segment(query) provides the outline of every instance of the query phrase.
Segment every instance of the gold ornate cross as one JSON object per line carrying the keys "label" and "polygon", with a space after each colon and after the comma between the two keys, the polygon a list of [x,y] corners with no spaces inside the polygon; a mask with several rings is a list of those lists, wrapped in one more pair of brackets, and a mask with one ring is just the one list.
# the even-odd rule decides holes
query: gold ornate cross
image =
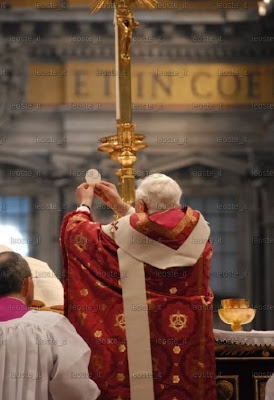
{"label": "gold ornate cross", "polygon": [[108,152],[111,159],[120,163],[120,168],[114,172],[118,176],[119,182],[120,195],[127,204],[131,205],[135,201],[134,178],[134,170],[133,166],[137,159],[136,155],[137,151],[146,148],[147,144],[144,141],[144,135],[135,133],[135,127],[132,123],[132,106],[131,83],[131,46],[133,29],[140,25],[135,20],[130,6],[136,6],[150,9],[155,8],[157,4],[157,0],[92,0],[92,14],[103,8],[109,8],[113,6],[115,11],[114,19],[115,31],[116,96],[116,114],[117,134],[100,139],[102,143],[97,150],[104,152]]}

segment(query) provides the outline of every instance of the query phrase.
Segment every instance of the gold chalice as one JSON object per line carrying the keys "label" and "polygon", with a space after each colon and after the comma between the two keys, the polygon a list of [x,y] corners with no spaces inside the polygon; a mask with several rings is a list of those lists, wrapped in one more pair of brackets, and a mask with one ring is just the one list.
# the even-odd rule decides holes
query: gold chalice
{"label": "gold chalice", "polygon": [[249,302],[244,299],[225,299],[221,301],[222,308],[218,309],[218,313],[221,320],[225,323],[231,325],[231,331],[243,331],[242,325],[249,323],[254,319],[256,313],[256,309],[249,308]]}

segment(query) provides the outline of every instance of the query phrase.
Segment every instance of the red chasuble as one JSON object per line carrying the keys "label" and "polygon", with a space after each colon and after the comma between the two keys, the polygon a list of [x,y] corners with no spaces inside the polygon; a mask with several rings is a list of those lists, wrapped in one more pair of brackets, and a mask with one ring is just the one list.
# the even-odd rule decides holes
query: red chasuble
{"label": "red chasuble", "polygon": [[[132,231],[138,235],[130,240],[140,254],[149,252],[154,243],[161,243],[159,254],[159,265],[165,258],[163,251],[176,253],[184,243],[198,251],[196,262],[185,265],[187,258],[182,259],[182,267],[178,266],[178,256],[176,266],[163,269],[144,263],[146,296],[149,321],[150,339],[155,400],[216,400],[214,339],[212,324],[212,309],[213,295],[208,285],[213,246],[208,238],[201,244],[200,239],[193,234],[201,216],[199,212],[187,207],[183,209],[174,209],[148,216],[145,212],[127,217]],[[64,219],[61,231],[61,243],[64,267],[65,312],[70,321],[91,349],[90,376],[97,384],[102,392],[100,400],[130,400],[130,383],[127,350],[126,328],[120,274],[115,236],[111,237],[119,227],[119,220],[113,223],[109,232],[87,212],[73,212],[68,214]]]}

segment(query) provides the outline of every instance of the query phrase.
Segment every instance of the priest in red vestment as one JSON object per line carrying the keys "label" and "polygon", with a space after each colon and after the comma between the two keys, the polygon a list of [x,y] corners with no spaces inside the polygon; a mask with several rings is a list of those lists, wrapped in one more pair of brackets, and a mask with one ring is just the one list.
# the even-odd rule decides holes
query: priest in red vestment
{"label": "priest in red vestment", "polygon": [[[212,309],[213,295],[208,285],[212,252],[209,227],[202,214],[188,207],[180,207],[181,189],[175,181],[163,174],[153,174],[143,179],[136,191],[135,210],[123,203],[114,185],[104,182],[95,185],[81,184],[75,193],[81,207],[65,216],[61,231],[61,243],[64,267],[65,314],[91,349],[90,376],[101,389],[101,400],[216,400],[214,339],[212,324]],[[119,219],[107,225],[102,225],[94,220],[91,210],[94,195],[98,196],[119,215]]]}

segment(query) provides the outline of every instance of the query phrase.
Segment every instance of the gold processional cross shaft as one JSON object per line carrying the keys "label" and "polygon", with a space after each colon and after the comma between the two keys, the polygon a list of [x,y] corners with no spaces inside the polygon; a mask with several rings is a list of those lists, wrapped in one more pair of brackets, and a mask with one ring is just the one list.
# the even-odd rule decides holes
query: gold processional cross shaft
{"label": "gold processional cross shaft", "polygon": [[144,135],[135,133],[135,127],[132,123],[132,105],[131,82],[131,46],[133,31],[139,24],[134,18],[131,8],[133,6],[150,9],[155,8],[157,4],[156,0],[92,0],[92,14],[103,8],[107,8],[114,7],[115,45],[116,109],[116,121],[117,131],[116,135],[101,138],[102,143],[97,150],[104,152],[108,152],[111,159],[119,163],[121,167],[115,173],[119,180],[119,184],[120,195],[127,204],[131,205],[135,201],[134,178],[134,164],[137,158],[137,151],[146,148],[147,144],[144,141]]}

